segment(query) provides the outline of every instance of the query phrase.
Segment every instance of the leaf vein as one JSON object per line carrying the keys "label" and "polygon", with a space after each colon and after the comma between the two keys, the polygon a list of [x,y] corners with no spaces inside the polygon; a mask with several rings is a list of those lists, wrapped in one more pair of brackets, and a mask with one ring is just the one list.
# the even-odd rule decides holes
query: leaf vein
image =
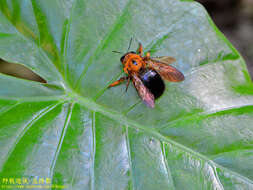
{"label": "leaf vein", "polygon": [[96,117],[96,113],[97,112],[93,111],[92,118],[92,130],[93,142],[93,146],[92,161],[91,182],[91,190],[95,190],[95,164],[96,148],[96,134],[95,129],[96,131],[96,126],[94,125],[96,125],[95,121]]}
{"label": "leaf vein", "polygon": [[130,187],[128,188],[132,189],[130,190],[135,189],[134,186],[133,170],[132,164],[131,153],[130,143],[129,134],[128,128],[130,127],[126,126],[126,138],[127,144],[126,142],[127,147],[128,157],[129,164],[129,168],[131,180],[132,182],[130,183]]}
{"label": "leaf vein", "polygon": [[122,24],[122,18],[128,13],[127,11],[132,2],[132,0],[128,0],[128,1],[123,9],[122,13],[118,17],[112,27],[106,35],[101,42],[97,47],[93,55],[94,56],[91,56],[87,62],[88,63],[83,70],[79,78],[74,86],[74,89],[77,89],[79,86],[82,79],[85,75],[88,70],[88,68],[95,62],[93,61],[96,56],[96,55],[100,53],[107,42],[110,38],[111,36],[114,32],[117,27]]}
{"label": "leaf vein", "polygon": [[66,132],[71,118],[73,109],[74,107],[74,103],[70,103],[68,108],[68,112],[66,116],[64,124],[59,142],[56,149],[53,160],[52,159],[52,163],[50,167],[50,175],[49,175],[53,181],[53,173],[56,163],[57,160],[63,143]]}
{"label": "leaf vein", "polygon": [[61,103],[59,101],[58,103],[48,106],[45,108],[39,111],[39,113],[30,120],[23,128],[23,129],[20,134],[17,135],[17,137],[12,145],[9,149],[8,152],[3,160],[4,160],[3,163],[6,163],[8,159],[11,155],[13,152],[15,148],[18,143],[30,128],[40,119],[45,115],[51,111]]}
{"label": "leaf vein", "polygon": [[171,172],[169,168],[168,161],[167,161],[165,149],[164,142],[160,142],[162,143],[162,148],[161,146],[162,150],[162,156],[163,160],[167,175],[168,179],[168,181],[169,179],[173,187],[174,190],[175,188],[175,187],[173,179],[171,175]]}
{"label": "leaf vein", "polygon": [[80,105],[95,111],[104,115],[116,121],[118,121],[125,125],[135,129],[139,129],[162,141],[169,143],[174,146],[186,152],[199,158],[213,166],[218,167],[236,176],[242,180],[248,183],[253,185],[253,180],[250,179],[228,168],[226,168],[211,160],[207,157],[196,151],[192,150],[184,145],[180,144],[173,140],[163,135],[158,131],[155,130],[151,128],[148,128],[130,119],[123,115],[118,112],[108,108],[105,109],[104,107],[94,102],[93,102],[89,99],[76,95],[74,95],[78,97],[76,97],[79,101]]}
{"label": "leaf vein", "polygon": [[235,106],[213,111],[199,112],[195,113],[185,116],[180,117],[176,119],[170,121],[165,124],[159,128],[159,131],[163,129],[181,122],[187,120],[193,120],[210,117],[219,115],[220,114],[226,114],[231,112],[232,111],[238,111],[243,109],[252,108],[253,108],[253,104],[244,104],[246,105],[241,105],[237,107]]}

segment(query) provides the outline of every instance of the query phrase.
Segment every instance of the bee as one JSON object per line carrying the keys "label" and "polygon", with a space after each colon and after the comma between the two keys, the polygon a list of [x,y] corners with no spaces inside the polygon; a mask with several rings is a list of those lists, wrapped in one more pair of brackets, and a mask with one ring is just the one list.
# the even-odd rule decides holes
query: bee
{"label": "bee", "polygon": [[[178,70],[174,67],[169,65],[175,61],[175,58],[167,56],[157,57],[150,57],[150,52],[146,53],[146,56],[143,56],[143,47],[140,42],[138,47],[137,52],[132,51],[128,52],[130,47],[131,41],[130,42],[127,53],[124,54],[120,59],[120,60],[123,65],[123,70],[127,77],[122,77],[116,81],[109,85],[109,87],[113,87],[118,85],[127,80],[126,88],[126,92],[131,80],[133,84],[143,102],[150,108],[154,108],[155,104],[155,99],[159,98],[163,93],[165,89],[165,85],[163,79],[172,82],[179,82],[184,80],[184,75]],[[121,52],[113,51],[116,53],[120,53]]]}

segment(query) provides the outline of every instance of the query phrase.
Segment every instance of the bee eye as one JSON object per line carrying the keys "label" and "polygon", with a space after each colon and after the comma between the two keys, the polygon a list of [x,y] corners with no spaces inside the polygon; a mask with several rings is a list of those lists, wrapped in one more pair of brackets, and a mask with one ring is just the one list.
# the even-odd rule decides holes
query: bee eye
{"label": "bee eye", "polygon": [[133,59],[132,64],[137,66],[139,64],[134,60]]}

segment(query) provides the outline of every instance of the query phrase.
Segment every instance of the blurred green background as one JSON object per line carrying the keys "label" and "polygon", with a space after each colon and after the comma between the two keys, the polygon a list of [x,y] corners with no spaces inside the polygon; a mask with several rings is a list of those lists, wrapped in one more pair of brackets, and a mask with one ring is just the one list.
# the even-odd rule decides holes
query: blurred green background
{"label": "blurred green background", "polygon": [[[252,36],[253,28],[253,0],[223,0],[219,1],[215,0],[196,0],[205,6],[207,10],[218,27],[232,43],[241,54],[244,58],[246,62],[252,79],[253,79],[253,40]],[[20,65],[7,63],[3,60],[0,59],[0,72],[14,76],[42,82],[46,82],[44,80],[28,69]]]}

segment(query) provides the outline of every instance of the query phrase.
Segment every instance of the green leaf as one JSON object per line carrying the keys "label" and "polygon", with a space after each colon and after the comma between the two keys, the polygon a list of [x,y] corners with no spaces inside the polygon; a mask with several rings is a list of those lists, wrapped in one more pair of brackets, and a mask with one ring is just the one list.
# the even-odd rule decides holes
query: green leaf
{"label": "green leaf", "polygon": [[[6,61],[24,65],[45,79],[47,84],[30,81],[0,74],[0,185],[4,185],[3,178],[27,178],[31,181],[37,178],[50,178],[53,185],[62,185],[69,189],[140,189],[147,190],[160,189],[253,189],[253,86],[243,59],[215,26],[202,6],[192,1],[166,0],[151,1],[113,0],[109,1],[65,0],[33,0],[13,1],[2,0],[0,4],[0,57]],[[166,90],[163,96],[157,100],[155,109],[148,108],[141,102],[132,84],[126,94],[124,85],[107,89],[109,84],[123,74],[118,54],[113,54],[111,50],[126,51],[131,36],[135,39],[131,50],[137,49],[137,41],[142,42],[145,52],[150,51],[152,56],[173,56],[178,61],[173,65],[184,73],[186,78],[182,83],[166,83]]]}

